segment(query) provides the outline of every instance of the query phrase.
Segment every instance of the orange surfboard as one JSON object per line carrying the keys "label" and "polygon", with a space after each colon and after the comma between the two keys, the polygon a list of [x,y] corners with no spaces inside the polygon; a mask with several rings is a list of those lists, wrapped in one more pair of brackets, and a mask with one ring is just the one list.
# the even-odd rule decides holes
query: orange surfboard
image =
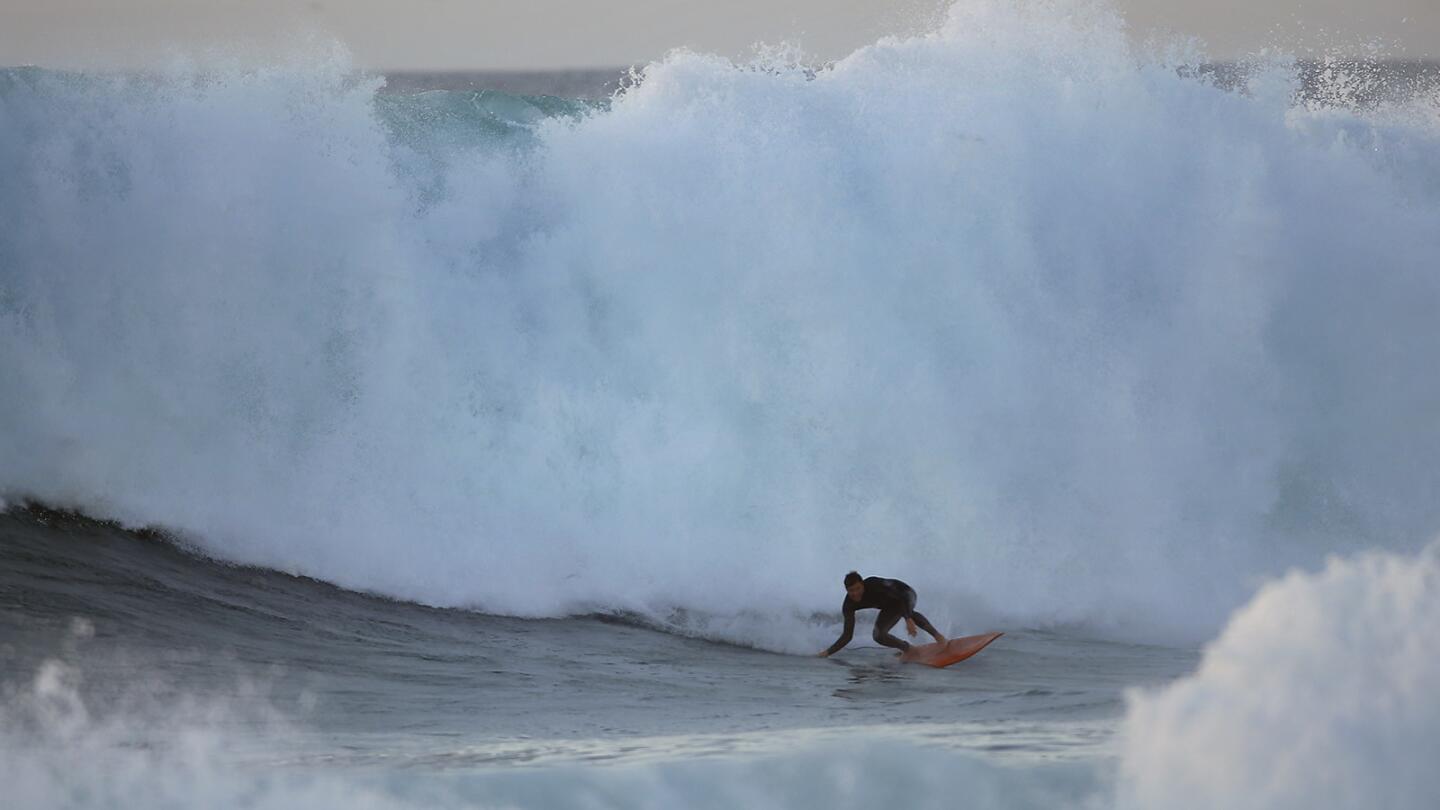
{"label": "orange surfboard", "polygon": [[973,656],[1003,634],[1002,632],[991,633],[952,639],[942,642],[913,646],[901,655],[901,661],[923,664],[939,668],[946,667]]}

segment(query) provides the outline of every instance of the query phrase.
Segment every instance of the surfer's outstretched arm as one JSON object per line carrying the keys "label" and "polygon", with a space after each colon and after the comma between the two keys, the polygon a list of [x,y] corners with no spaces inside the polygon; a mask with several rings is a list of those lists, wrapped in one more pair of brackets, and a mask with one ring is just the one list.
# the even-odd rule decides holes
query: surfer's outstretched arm
{"label": "surfer's outstretched arm", "polygon": [[824,651],[820,653],[820,657],[827,657],[843,648],[852,640],[855,621],[854,611],[847,609],[843,611],[844,619],[844,628],[841,635],[837,641]]}

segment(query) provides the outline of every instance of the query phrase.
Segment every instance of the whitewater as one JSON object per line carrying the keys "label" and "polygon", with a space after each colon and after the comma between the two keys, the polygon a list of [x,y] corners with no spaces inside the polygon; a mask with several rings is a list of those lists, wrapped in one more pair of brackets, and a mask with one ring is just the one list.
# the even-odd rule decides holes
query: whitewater
{"label": "whitewater", "polygon": [[[592,100],[455,91],[393,92],[321,44],[268,68],[193,63],[142,77],[0,70],[0,771],[26,807],[166,805],[204,797],[211,806],[861,806],[904,789],[917,806],[949,806],[962,787],[982,806],[1263,807],[1433,806],[1439,800],[1440,684],[1440,420],[1440,82],[1381,88],[1344,66],[1300,80],[1295,63],[1272,57],[1219,76],[1192,47],[1137,48],[1104,4],[959,2],[929,34],[884,39],[821,67],[779,49],[746,63],[680,50],[642,69],[612,98]],[[907,580],[934,624],[955,635],[1005,629],[1001,642],[953,670],[915,673],[860,643],[833,662],[813,659],[838,633],[842,575],[850,569]],[[95,764],[83,777],[66,767],[80,752]]]}

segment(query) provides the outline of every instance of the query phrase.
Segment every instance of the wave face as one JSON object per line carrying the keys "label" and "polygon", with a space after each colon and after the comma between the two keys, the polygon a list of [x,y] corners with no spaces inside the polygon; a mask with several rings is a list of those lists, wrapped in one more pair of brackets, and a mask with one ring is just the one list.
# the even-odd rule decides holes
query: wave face
{"label": "wave face", "polygon": [[1009,622],[1084,624],[1132,636],[1209,635],[1263,575],[1355,546],[1418,547],[1440,524],[1440,379],[1432,371],[1440,334],[1440,137],[1428,108],[1358,112],[1299,103],[1285,71],[1259,71],[1239,93],[1132,51],[1113,16],[1085,5],[1014,8],[965,3],[932,35],[876,43],[819,72],[679,52],[646,69],[642,83],[605,105],[501,97],[479,107],[459,96],[388,97],[328,59],[260,72],[190,72],[128,81],[11,70],[0,83],[0,491],[185,533],[210,554],[422,602],[530,616],[598,609],[733,614],[746,605],[799,613],[833,608],[846,569],[906,577],[932,612],[958,619],[985,611]]}

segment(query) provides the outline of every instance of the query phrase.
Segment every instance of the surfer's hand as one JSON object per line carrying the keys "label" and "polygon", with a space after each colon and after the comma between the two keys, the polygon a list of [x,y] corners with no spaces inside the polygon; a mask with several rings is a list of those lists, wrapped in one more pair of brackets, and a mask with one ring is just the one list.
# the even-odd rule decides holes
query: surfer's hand
{"label": "surfer's hand", "polygon": [[917,635],[918,630],[916,624],[913,619],[909,618],[905,618],[906,630],[909,636],[913,637]]}
{"label": "surfer's hand", "polygon": [[817,657],[826,658],[831,654],[828,650],[818,652]]}

